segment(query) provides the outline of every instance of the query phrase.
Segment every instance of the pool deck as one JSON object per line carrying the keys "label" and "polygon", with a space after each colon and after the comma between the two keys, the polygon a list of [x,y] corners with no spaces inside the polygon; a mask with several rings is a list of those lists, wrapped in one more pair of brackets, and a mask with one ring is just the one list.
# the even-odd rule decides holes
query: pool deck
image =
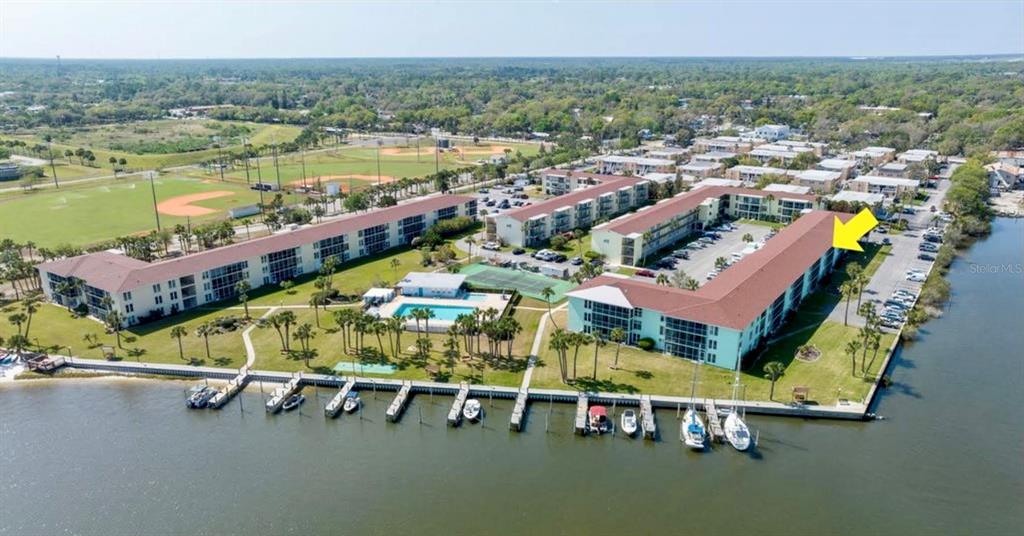
{"label": "pool deck", "polygon": [[[403,305],[414,306],[443,306],[485,310],[492,307],[502,314],[510,301],[500,294],[482,293],[473,293],[485,297],[481,299],[455,299],[420,297],[398,296],[393,300],[379,307],[379,315],[383,318],[392,317]],[[449,320],[434,318],[429,321],[429,332],[446,332],[453,322]],[[409,319],[406,323],[406,330],[414,330],[416,326],[416,321]]]}

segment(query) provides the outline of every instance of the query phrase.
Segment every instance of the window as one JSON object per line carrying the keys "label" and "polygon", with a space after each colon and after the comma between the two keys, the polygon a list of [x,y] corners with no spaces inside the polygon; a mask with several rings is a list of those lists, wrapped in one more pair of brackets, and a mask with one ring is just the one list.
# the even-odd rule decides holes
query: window
{"label": "window", "polygon": [[153,293],[160,293],[161,291],[161,286],[158,282],[157,284],[152,285],[152,289]]}
{"label": "window", "polygon": [[134,311],[134,307],[133,304],[129,304],[131,303],[125,305],[125,313],[131,313]]}
{"label": "window", "polygon": [[[204,272],[202,276],[210,281],[204,283],[204,291],[210,291],[216,300],[222,300],[235,296],[237,293],[235,288],[237,283],[248,278],[248,261],[243,261],[223,266]],[[212,301],[208,299],[205,301]]]}
{"label": "window", "polygon": [[167,284],[169,289],[173,289],[177,288],[177,281],[173,280],[169,280]]}
{"label": "window", "polygon": [[267,255],[263,256],[264,268],[264,272],[269,274],[269,278],[270,282],[275,283],[291,279],[299,272],[298,269],[299,260],[298,253],[298,248],[292,248],[271,253]]}
{"label": "window", "polygon": [[155,298],[155,304],[159,305],[163,304],[163,296],[159,295],[158,294]]}
{"label": "window", "polygon": [[122,297],[124,301],[131,301],[132,299],[132,295],[130,291],[122,293]]}
{"label": "window", "polygon": [[171,301],[177,300],[178,298],[178,294],[176,291],[172,291],[169,296]]}

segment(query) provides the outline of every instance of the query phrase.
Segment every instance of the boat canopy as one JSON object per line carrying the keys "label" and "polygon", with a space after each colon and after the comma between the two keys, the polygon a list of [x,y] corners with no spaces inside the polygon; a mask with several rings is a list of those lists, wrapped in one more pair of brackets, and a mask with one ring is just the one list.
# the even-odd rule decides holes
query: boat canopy
{"label": "boat canopy", "polygon": [[590,416],[603,416],[601,417],[607,416],[607,409],[603,406],[594,406],[589,409]]}

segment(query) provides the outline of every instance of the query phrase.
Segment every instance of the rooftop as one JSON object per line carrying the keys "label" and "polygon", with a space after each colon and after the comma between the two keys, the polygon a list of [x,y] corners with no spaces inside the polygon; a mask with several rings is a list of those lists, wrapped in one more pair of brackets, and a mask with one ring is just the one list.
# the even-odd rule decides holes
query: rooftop
{"label": "rooftop", "polygon": [[305,226],[301,228],[168,260],[148,263],[110,252],[93,253],[40,264],[39,269],[64,277],[74,277],[86,281],[89,285],[112,293],[128,291],[143,285],[163,282],[189,274],[193,274],[275,252],[293,248],[327,238],[344,234],[475,200],[470,196],[443,195],[354,215],[350,215],[321,224]]}
{"label": "rooftop", "polygon": [[604,274],[586,282],[566,295],[625,307],[642,308],[658,311],[667,316],[740,330],[746,329],[763,311],[832,246],[833,222],[836,217],[844,221],[852,215],[821,211],[813,211],[802,216],[781,231],[760,249],[748,255],[696,291],[692,291]]}
{"label": "rooftop", "polygon": [[915,187],[919,186],[919,182],[916,180],[903,178],[887,177],[872,175],[862,175],[849,182],[854,183],[864,183],[887,186],[894,186]]}
{"label": "rooftop", "polygon": [[[615,192],[621,188],[631,186],[644,181],[638,178],[625,176],[595,174],[573,171],[573,175],[587,177],[600,183],[598,184],[577,189],[567,194],[561,195],[547,200],[535,202],[531,205],[508,210],[498,216],[507,216],[521,222],[526,221],[534,217],[550,213],[560,208],[574,205],[579,202],[593,199],[603,194]],[[548,174],[560,174],[552,171]]]}
{"label": "rooftop", "polygon": [[861,192],[846,190],[844,190],[832,196],[831,200],[835,202],[862,203],[873,205],[884,202],[885,198],[882,194]]}
{"label": "rooftop", "polygon": [[838,180],[841,176],[839,172],[823,170],[805,170],[796,174],[796,178],[803,181],[822,182],[830,182]]}
{"label": "rooftop", "polygon": [[763,191],[768,192],[781,192],[799,194],[809,194],[811,191],[811,187],[788,184],[769,184],[763,188]]}
{"label": "rooftop", "polygon": [[850,160],[838,158],[830,158],[828,159],[823,159],[817,163],[817,167],[828,170],[839,171],[855,168],[858,163],[854,160]]}
{"label": "rooftop", "polygon": [[458,289],[465,283],[466,275],[457,274],[424,272],[409,272],[396,286],[400,288],[414,288],[449,289]]}
{"label": "rooftop", "polygon": [[640,165],[655,166],[670,166],[675,165],[675,161],[673,160],[657,158],[634,156],[608,155],[597,158],[598,161],[616,163],[631,163]]}

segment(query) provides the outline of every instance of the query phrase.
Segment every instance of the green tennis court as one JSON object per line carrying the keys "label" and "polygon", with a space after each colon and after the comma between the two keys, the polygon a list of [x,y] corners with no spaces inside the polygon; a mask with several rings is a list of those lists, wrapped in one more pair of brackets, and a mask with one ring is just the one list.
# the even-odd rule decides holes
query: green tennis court
{"label": "green tennis court", "polygon": [[564,298],[564,294],[576,286],[573,282],[548,277],[527,272],[479,264],[473,264],[463,268],[460,273],[467,276],[466,281],[473,287],[492,289],[515,289],[525,296],[543,301],[545,299],[541,293],[544,288],[550,287],[554,292],[552,303],[559,301]]}

